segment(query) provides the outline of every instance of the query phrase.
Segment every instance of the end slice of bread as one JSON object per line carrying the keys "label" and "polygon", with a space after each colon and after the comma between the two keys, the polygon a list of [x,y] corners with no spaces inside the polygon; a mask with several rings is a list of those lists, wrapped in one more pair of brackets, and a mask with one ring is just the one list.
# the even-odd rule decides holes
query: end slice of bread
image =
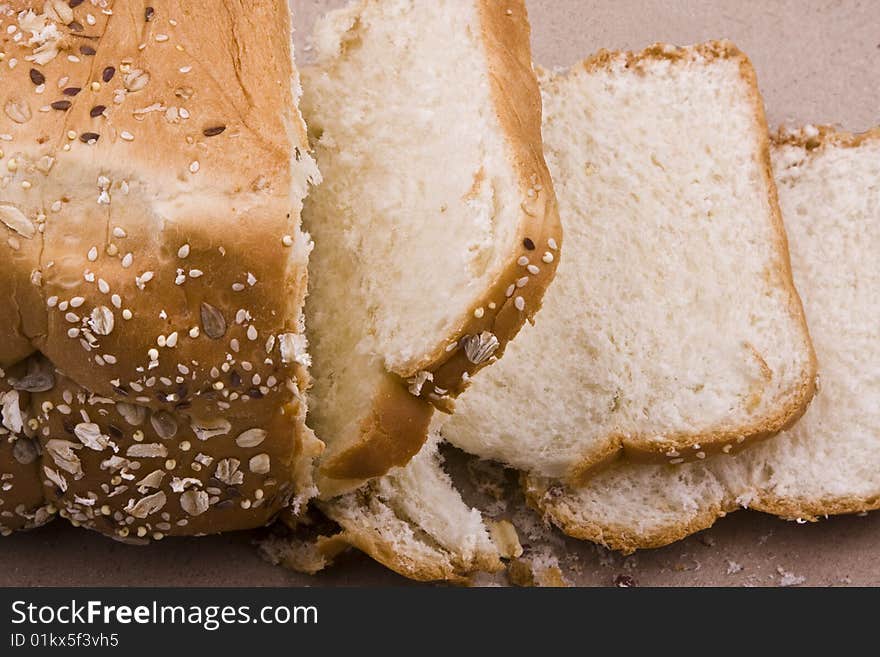
{"label": "end slice of bread", "polygon": [[729,42],[712,42],[688,48],[656,45],[640,53],[602,52],[569,71],[542,75],[545,153],[555,182],[566,231],[566,254],[535,326],[526,328],[501,362],[476,381],[442,431],[445,438],[466,451],[546,477],[575,483],[593,474],[597,466],[622,457],[679,464],[776,434],[801,416],[814,393],[815,361],[800,301],[792,281],[788,251],[769,163],[766,123],[754,73],[748,59]]}
{"label": "end slice of bread", "polygon": [[480,513],[465,504],[449,476],[443,469],[436,438],[426,443],[417,456],[405,467],[396,469],[359,490],[326,503],[319,503],[321,510],[343,528],[339,538],[365,552],[387,567],[407,577],[423,581],[444,580],[464,583],[473,573],[499,571],[502,567],[499,552]]}
{"label": "end slice of bread", "polygon": [[661,546],[712,525],[718,517],[744,506],[790,519],[813,520],[829,514],[861,512],[880,508],[880,379],[877,368],[877,327],[880,323],[880,274],[875,261],[880,248],[880,129],[858,136],[823,128],[808,127],[797,132],[781,132],[774,143],[773,159],[782,210],[788,227],[795,278],[803,298],[820,364],[820,391],[801,421],[778,437],[734,457],[720,455],[678,467],[621,464],[597,475],[584,487],[570,488],[540,477],[527,477],[526,491],[531,503],[569,534],[625,551]]}
{"label": "end slice of bread", "polygon": [[325,16],[316,29],[316,62],[303,71],[303,107],[325,183],[307,199],[303,221],[316,242],[310,268],[310,296],[306,307],[314,381],[310,396],[310,422],[327,447],[316,476],[324,499],[341,494],[406,463],[424,444],[433,407],[450,410],[453,398],[465,388],[472,374],[501,355],[507,342],[534,313],[555,270],[555,260],[542,261],[541,253],[558,248],[561,238],[556,204],[542,152],[540,96],[530,59],[528,23],[523,2],[467,1],[361,0]]}

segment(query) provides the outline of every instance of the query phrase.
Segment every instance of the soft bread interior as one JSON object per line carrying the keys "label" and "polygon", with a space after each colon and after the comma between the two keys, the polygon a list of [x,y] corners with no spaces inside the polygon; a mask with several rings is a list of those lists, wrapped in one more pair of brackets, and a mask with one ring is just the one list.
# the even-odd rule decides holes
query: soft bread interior
{"label": "soft bread interior", "polygon": [[709,446],[728,449],[747,438],[777,430],[802,411],[809,398],[813,376],[812,353],[800,305],[790,279],[788,259],[765,159],[766,127],[748,60],[726,43],[687,49],[659,49],[638,57],[604,54],[569,72],[543,76],[545,152],[557,191],[566,232],[566,251],[535,326],[525,328],[503,359],[476,381],[443,431],[446,438],[466,451],[545,476],[575,479],[584,470],[627,450],[673,461],[705,457]]}
{"label": "soft bread interior", "polygon": [[364,420],[376,405],[375,391],[387,381],[389,371],[410,379],[447,346],[468,313],[494,281],[516,237],[517,223],[497,218],[518,216],[518,208],[506,207],[520,197],[491,98],[476,3],[447,2],[417,3],[405,0],[365,1],[327,15],[316,28],[316,62],[303,71],[305,93],[303,106],[325,182],[307,199],[303,221],[315,240],[307,312],[315,380],[310,397],[311,425],[329,446],[323,462],[329,463],[360,439]]}
{"label": "soft bread interior", "polygon": [[793,519],[812,519],[825,514],[870,510],[880,505],[880,380],[876,365],[876,328],[880,319],[880,274],[874,260],[880,246],[880,131],[861,141],[808,128],[793,139],[786,139],[774,148],[773,159],[782,210],[788,227],[795,278],[803,298],[820,366],[820,391],[802,419],[794,427],[774,439],[732,458],[720,455],[700,464],[686,464],[680,467],[623,465],[596,475],[585,488],[571,489],[532,477],[528,486],[532,501],[567,532],[625,550],[663,545],[712,524],[717,517],[742,505]]}

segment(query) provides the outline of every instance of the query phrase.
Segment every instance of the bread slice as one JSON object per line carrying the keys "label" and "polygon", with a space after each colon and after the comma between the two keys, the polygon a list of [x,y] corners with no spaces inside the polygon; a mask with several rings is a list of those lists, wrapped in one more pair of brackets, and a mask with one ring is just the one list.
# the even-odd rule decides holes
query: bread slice
{"label": "bread slice", "polygon": [[466,584],[477,572],[495,572],[502,568],[499,550],[480,512],[465,503],[444,467],[436,431],[432,431],[432,437],[408,464],[370,482],[356,491],[329,501],[318,501],[317,505],[333,526],[311,517],[301,521],[285,518],[289,528],[280,527],[270,536],[260,541],[260,552],[268,561],[302,572],[313,574],[331,565],[336,556],[349,547],[355,547],[401,575],[421,581],[442,580]]}
{"label": "bread slice", "polygon": [[778,437],[732,458],[722,455],[679,467],[621,464],[597,475],[585,487],[574,489],[532,476],[525,487],[530,501],[569,534],[628,552],[641,548],[661,546],[712,525],[718,517],[744,506],[790,519],[815,520],[828,514],[855,513],[880,508],[880,381],[877,370],[877,327],[880,320],[880,276],[875,257],[880,250],[880,128],[858,136],[823,128],[808,127],[800,131],[779,133],[772,152],[782,211],[788,228],[795,279],[803,298],[820,364],[821,389],[801,421]]}
{"label": "bread slice", "polygon": [[[42,447],[38,466],[43,498],[73,522],[126,540],[242,529],[263,525],[291,502],[299,512],[313,495],[312,458],[322,447],[305,424],[305,390],[308,378],[302,317],[310,240],[299,228],[302,199],[319,175],[308,149],[305,126],[298,110],[299,82],[292,57],[288,3],[277,0],[116,2],[106,13],[93,4],[55,0],[0,1],[0,50],[5,56],[0,93],[0,253],[0,366],[7,369],[4,385],[28,396],[30,427]],[[15,366],[35,351],[50,360],[43,380],[22,381]],[[0,474],[19,465],[0,453]]]}
{"label": "bread slice", "polygon": [[413,0],[360,0],[321,19],[315,31],[316,62],[303,71],[303,109],[325,182],[307,200],[303,221],[315,241],[306,314],[314,365],[310,423],[328,446],[318,469],[319,488],[325,499],[343,493],[408,462],[425,441],[433,406],[447,411],[475,371],[496,359],[523,323],[533,315],[554,272],[556,261],[541,256],[558,248],[561,239],[553,189],[543,160],[540,129],[540,98],[530,59],[528,21],[522,0],[420,3]]}
{"label": "bread slice", "polygon": [[558,190],[568,249],[535,326],[526,328],[502,361],[476,382],[443,430],[444,437],[466,451],[540,475],[570,482],[583,481],[597,466],[619,458],[681,463],[775,434],[801,416],[814,393],[815,361],[800,301],[792,282],[785,236],[769,166],[765,120],[754,72],[747,58],[729,42],[712,42],[687,48],[656,45],[640,53],[602,52],[569,71],[542,75],[545,151]]}
{"label": "bread slice", "polygon": [[322,511],[342,527],[341,539],[365,552],[387,567],[407,577],[422,581],[444,580],[465,583],[475,572],[493,572],[502,569],[499,552],[479,511],[466,505],[443,468],[436,438],[428,441],[407,466],[397,469],[354,492],[327,503],[318,503]]}

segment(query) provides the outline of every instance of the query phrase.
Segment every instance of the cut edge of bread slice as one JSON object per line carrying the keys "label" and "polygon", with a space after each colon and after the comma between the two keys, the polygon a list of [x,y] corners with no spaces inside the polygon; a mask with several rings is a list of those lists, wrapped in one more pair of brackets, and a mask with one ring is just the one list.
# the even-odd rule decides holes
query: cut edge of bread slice
{"label": "cut edge of bread slice", "polygon": [[[861,513],[880,509],[880,491],[845,491],[817,496],[779,492],[770,479],[779,468],[773,457],[781,458],[775,450],[784,450],[783,440],[810,442],[810,433],[805,433],[796,438],[784,433],[771,442],[735,456],[717,455],[703,462],[672,466],[621,464],[600,475],[594,483],[575,490],[546,478],[522,474],[521,482],[528,504],[568,535],[600,544],[627,554],[642,549],[662,547],[709,527],[729,513],[744,508],[765,512],[787,520],[817,521],[830,515]],[[831,126],[807,126],[798,130],[780,129],[772,138],[774,148],[793,147],[801,150],[805,160],[822,155],[825,149],[856,149],[871,143],[880,144],[880,127],[856,134],[839,130]],[[612,512],[607,515],[587,512],[586,507],[594,504]],[[820,411],[811,407],[804,422]],[[807,425],[795,425],[792,434],[799,432]],[[802,287],[809,306],[810,290]],[[613,485],[603,480],[606,476],[615,478]],[[823,399],[821,390],[816,399]]]}
{"label": "cut edge of bread slice", "polygon": [[[516,223],[504,229],[509,233],[504,243],[493,246],[497,269],[485,275],[488,286],[462,309],[450,311],[457,316],[425,352],[395,361],[382,353],[358,370],[376,381],[371,391],[363,392],[370,399],[361,403],[359,426],[336,432],[314,427],[327,446],[315,477],[324,500],[349,492],[371,479],[403,465],[423,446],[433,409],[452,412],[455,397],[467,387],[471,376],[500,357],[509,341],[538,310],[544,292],[555,274],[562,234],[552,182],[543,157],[541,137],[541,99],[531,62],[529,40],[530,31],[524,2],[516,0],[503,4],[486,0],[472,0],[481,30],[476,39],[485,59],[492,117],[504,140],[506,165],[516,184],[518,198],[495,199],[496,208],[506,202],[505,216],[492,218],[497,223]],[[331,45],[326,45],[327,37],[316,30],[316,41],[340,52],[360,39],[361,11],[383,4],[374,0],[362,0],[325,17],[324,23],[344,36],[330,34]],[[320,336],[310,340],[314,359],[313,376],[319,386],[322,366]],[[318,70],[314,65],[303,69],[308,99],[308,78]],[[333,175],[332,166],[322,166],[326,186]],[[312,256],[313,264],[321,259],[320,242]],[[307,117],[310,127],[320,124],[320,118]],[[310,203],[321,195],[321,186],[310,195]],[[418,263],[413,263],[413,276],[418,275]],[[321,272],[313,272],[311,279],[317,279]],[[310,330],[317,323],[310,317]],[[440,289],[439,299],[447,292]]]}
{"label": "cut edge of bread slice", "polygon": [[[562,478],[573,483],[583,483],[596,473],[618,461],[678,463],[699,460],[718,452],[732,453],[773,436],[794,424],[805,412],[815,392],[816,360],[800,298],[793,282],[787,240],[771,170],[767,124],[755,72],[747,56],[732,43],[725,41],[712,41],[688,47],[655,44],[640,52],[602,51],[569,69],[552,73],[540,70],[539,77],[545,95],[553,88],[554,80],[564,80],[569,76],[609,69],[618,66],[636,70],[647,63],[666,61],[673,63],[704,63],[719,60],[729,60],[738,63],[739,74],[748,89],[747,102],[751,110],[760,181],[768,196],[769,218],[772,223],[774,264],[779,266],[775,277],[784,297],[783,308],[796,327],[798,352],[804,355],[804,367],[796,376],[797,381],[785,389],[773,409],[741,426],[729,427],[714,425],[695,432],[664,431],[660,440],[656,432],[624,435],[610,432],[600,444],[583,448],[565,467],[563,473],[542,471],[541,475]],[[463,411],[444,427],[444,437],[463,449],[483,457],[501,460],[521,469],[538,472],[538,468],[526,462],[526,457],[507,461],[500,440],[494,440],[491,449],[485,448],[485,425],[467,427],[465,415],[481,413],[479,397],[466,397],[461,401]],[[528,336],[514,344],[514,351],[529,344]],[[496,382],[502,374],[498,369],[489,374]],[[547,326],[540,317],[535,332]],[[485,381],[477,381],[476,388],[480,389]],[[546,148],[553,148],[544,135]],[[493,394],[482,390],[480,396]],[[557,180],[558,194],[562,184]],[[569,242],[573,238],[568,227]]]}

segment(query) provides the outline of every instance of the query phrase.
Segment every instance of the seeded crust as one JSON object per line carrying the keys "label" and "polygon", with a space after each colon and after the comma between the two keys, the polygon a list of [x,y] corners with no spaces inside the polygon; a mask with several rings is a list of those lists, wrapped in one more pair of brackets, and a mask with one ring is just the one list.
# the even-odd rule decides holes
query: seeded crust
{"label": "seeded crust", "polygon": [[39,467],[45,495],[70,521],[125,539],[208,533],[262,525],[293,499],[300,505],[315,493],[308,465],[322,447],[304,424],[308,360],[301,316],[310,243],[298,228],[301,198],[319,175],[308,154],[305,127],[297,110],[298,80],[292,66],[288,4],[280,0],[204,0],[107,3],[106,12],[87,2],[14,0],[0,16],[0,53],[16,67],[4,65],[0,87],[0,150],[0,294],[12,301],[0,315],[0,367],[34,353],[54,388],[31,395],[30,411],[43,452]]}
{"label": "seeded crust", "polygon": [[16,390],[9,381],[26,376],[27,371],[24,362],[4,370],[0,368],[0,535],[6,535],[16,530],[33,528],[46,523],[54,517],[54,508],[44,501],[44,490],[39,472],[40,448],[38,441],[34,440],[34,431],[30,422],[30,393]]}
{"label": "seeded crust", "polygon": [[[678,521],[643,532],[618,524],[609,524],[577,518],[566,500],[565,489],[554,482],[522,473],[521,482],[527,503],[569,536],[598,543],[628,555],[638,550],[663,547],[712,526],[719,519],[741,508],[736,496],[727,490],[722,499],[713,501],[697,500],[703,505],[688,516],[684,512]],[[880,509],[880,493],[863,497],[848,495],[815,499],[781,497],[768,490],[757,490],[749,499],[748,508],[778,516],[783,519],[816,522],[827,516],[868,512]],[[794,130],[781,128],[771,138],[774,146],[792,145],[801,147],[810,152],[829,146],[856,148],[870,140],[880,140],[880,126],[858,134],[838,130],[832,126],[810,126]]]}
{"label": "seeded crust", "polygon": [[[458,331],[408,372],[400,372],[405,377],[422,370],[433,373],[433,386],[424,386],[420,394],[442,411],[451,413],[454,408],[453,398],[468,388],[470,376],[502,356],[507,343],[514,338],[526,321],[531,322],[541,306],[543,295],[555,276],[562,239],[562,228],[552,181],[543,156],[541,96],[531,61],[530,28],[525,2],[481,0],[478,4],[482,26],[482,34],[489,65],[492,95],[500,123],[508,141],[511,159],[519,178],[522,198],[522,212],[517,249],[510,255],[509,264],[483,298],[461,318]],[[485,332],[495,336],[499,345],[488,357],[469,355],[463,343]],[[528,270],[529,264],[538,267],[538,272]],[[444,395],[438,394],[437,389],[449,391]],[[524,278],[528,283],[516,285]],[[452,351],[447,347],[457,345]]]}
{"label": "seeded crust", "polygon": [[[356,488],[362,482],[408,462],[425,443],[432,407],[450,414],[454,409],[454,399],[468,387],[471,375],[501,357],[508,342],[512,340],[526,321],[531,321],[540,308],[542,298],[555,273],[562,241],[562,229],[551,179],[543,157],[541,130],[541,97],[531,62],[530,31],[526,9],[523,0],[477,0],[482,36],[490,71],[491,91],[500,125],[507,139],[510,160],[517,173],[522,197],[519,237],[506,265],[482,298],[459,319],[458,328],[431,351],[388,380],[384,390],[380,390],[361,439],[355,446],[322,462],[317,480],[324,498]],[[423,403],[418,405],[387,389],[392,380],[404,391],[417,389]],[[388,427],[389,431],[373,431],[376,426]],[[394,417],[394,425],[384,419]]]}
{"label": "seeded crust", "polygon": [[788,311],[802,330],[804,348],[810,355],[810,362],[795,393],[773,415],[733,431],[719,429],[706,431],[696,435],[689,433],[665,433],[660,440],[655,434],[648,435],[608,436],[608,442],[586,454],[580,464],[572,468],[569,480],[575,485],[586,482],[593,473],[619,460],[642,462],[683,462],[699,460],[716,453],[733,453],[771,437],[792,426],[803,415],[814,395],[816,386],[817,363],[801,301],[793,282],[788,245],[771,168],[767,123],[754,69],[748,57],[729,41],[713,41],[689,47],[678,47],[658,43],[638,53],[602,50],[579,65],[588,71],[609,68],[612,63],[624,60],[627,68],[639,69],[645,61],[668,60],[673,62],[712,61],[718,59],[727,59],[739,62],[741,76],[750,89],[749,97],[754,109],[755,133],[759,140],[758,157],[764,183],[770,194],[769,203],[776,234],[774,244],[777,254],[775,280],[788,296]]}

